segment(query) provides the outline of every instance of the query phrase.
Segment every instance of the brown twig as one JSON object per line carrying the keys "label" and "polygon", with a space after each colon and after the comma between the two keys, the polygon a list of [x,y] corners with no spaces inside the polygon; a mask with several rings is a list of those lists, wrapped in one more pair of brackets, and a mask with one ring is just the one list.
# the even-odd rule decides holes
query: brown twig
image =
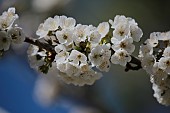
{"label": "brown twig", "polygon": [[[141,61],[140,60],[133,56],[131,56],[132,60],[131,61],[127,63],[125,71],[128,72],[126,71],[133,70],[137,70],[142,69]],[[132,64],[134,65],[136,66],[132,66]]]}
{"label": "brown twig", "polygon": [[35,45],[39,47],[40,48],[44,49],[48,51],[56,53],[55,52],[54,47],[53,47],[50,45],[46,43],[40,42],[39,40],[35,40],[28,37],[26,37],[24,42],[28,42],[27,43]]}

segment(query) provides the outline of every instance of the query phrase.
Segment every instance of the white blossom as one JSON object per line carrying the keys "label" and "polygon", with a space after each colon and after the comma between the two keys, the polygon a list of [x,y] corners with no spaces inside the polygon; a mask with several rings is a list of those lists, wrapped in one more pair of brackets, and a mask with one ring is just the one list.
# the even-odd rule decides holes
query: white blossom
{"label": "white blossom", "polygon": [[75,65],[72,63],[68,62],[67,64],[66,62],[66,72],[65,73],[69,76],[79,76],[81,71],[79,67],[80,66]]}
{"label": "white blossom", "polygon": [[143,33],[141,29],[137,26],[137,24],[134,19],[127,17],[126,17],[122,15],[118,15],[114,18],[114,22],[113,20],[109,20],[110,24],[112,25],[111,28],[114,28],[113,35],[113,37],[115,37],[119,39],[120,41],[123,37],[124,39],[125,34],[126,36],[130,36],[132,37],[134,41],[139,42],[141,37],[142,37]]}
{"label": "white blossom", "polygon": [[[97,31],[97,27],[96,27],[92,25],[88,25],[87,28],[90,32],[91,33],[95,31]],[[99,34],[100,34],[100,33],[99,32]]]}
{"label": "white blossom", "polygon": [[166,32],[161,33],[161,37],[157,38],[160,40],[170,40],[170,31]]}
{"label": "white blossom", "polygon": [[[74,84],[75,86],[80,86],[79,84],[82,84],[79,82],[81,79],[78,78],[77,76],[71,76],[66,74],[66,73],[62,73],[62,72],[58,75],[66,84]],[[83,80],[81,81],[82,82]],[[81,86],[82,86],[82,85]]]}
{"label": "white blossom", "polygon": [[[86,84],[89,85],[93,84],[96,80],[100,78],[101,76],[100,74],[92,70],[91,69],[88,65],[85,65],[87,64],[81,66],[81,69],[78,65],[78,67],[74,65],[71,64],[73,63],[68,63],[70,62],[64,64],[60,64],[62,65],[60,66],[62,71],[59,75],[60,78],[68,84],[72,84],[80,86],[82,86]],[[64,69],[66,70],[62,70],[62,68]]]}
{"label": "white blossom", "polygon": [[146,43],[152,47],[156,47],[158,44],[158,39],[156,37],[152,37],[152,35],[150,35],[150,39],[148,39],[147,38]]}
{"label": "white blossom", "polygon": [[159,40],[170,40],[170,31],[166,32],[162,32],[161,35],[161,36],[158,37]]}
{"label": "white blossom", "polygon": [[170,71],[170,58],[169,39],[170,35],[169,32],[154,32],[150,34],[150,38],[146,40],[144,44],[140,47],[140,54],[139,56],[141,60],[142,66],[150,75],[150,80],[153,85],[154,95],[154,96],[160,104],[165,105],[170,105],[170,101],[169,97],[170,93],[170,81],[169,77]]}
{"label": "white blossom", "polygon": [[80,65],[81,63],[85,64],[84,63],[86,64],[87,60],[87,57],[82,53],[76,50],[72,50],[69,57],[68,56],[68,60],[72,63],[76,65]]}
{"label": "white blossom", "polygon": [[161,87],[155,84],[152,84],[152,88],[154,91],[154,95],[153,95],[157,100],[159,103],[162,103],[163,99],[161,96],[161,94],[163,94],[164,93],[162,89],[160,88]]}
{"label": "white blossom", "polygon": [[170,31],[167,32],[154,32],[150,34],[150,37],[152,37],[158,40],[163,40],[161,41],[170,40]]}
{"label": "white blossom", "polygon": [[93,66],[95,66],[100,65],[102,60],[103,60],[102,47],[100,46],[98,46],[94,48],[91,50],[91,52],[88,57]]}
{"label": "white blossom", "polygon": [[98,31],[94,31],[92,32],[91,32],[88,38],[88,41],[92,43],[93,44],[98,44],[101,40],[102,37],[101,36]]}
{"label": "white blossom", "polygon": [[114,19],[114,21],[110,19],[109,22],[111,24],[111,28],[116,28],[118,24],[123,23],[127,23],[127,21],[126,17],[122,15],[120,16],[121,15],[116,15]]}
{"label": "white blossom", "polygon": [[6,32],[4,31],[0,31],[0,50],[8,51],[7,50],[9,49],[11,42],[11,38],[9,37],[8,36]]}
{"label": "white blossom", "polygon": [[[76,81],[75,77],[76,78],[77,77],[73,76],[69,76],[65,73],[63,72],[59,72],[58,77],[65,82],[65,83],[70,84]],[[76,85],[78,84],[73,84]]]}
{"label": "white blossom", "polygon": [[134,19],[130,18],[131,17],[126,17],[122,15],[116,15],[114,19],[114,21],[110,19],[109,22],[112,26],[110,27],[112,28],[116,28],[118,24],[123,23],[121,24],[126,24],[127,23],[131,25],[136,25],[137,27],[137,24]]}
{"label": "white blossom", "polygon": [[98,66],[102,65],[100,64],[105,65],[107,64],[103,64],[101,63],[105,63],[104,62],[108,64],[109,66],[109,62],[106,62],[110,60],[111,52],[110,48],[110,44],[104,44],[102,45],[98,45],[91,50],[91,52],[88,57],[90,62],[91,62],[92,66],[96,66],[100,67]]}
{"label": "white blossom", "polygon": [[130,17],[127,17],[128,23],[129,21],[130,26],[138,26],[138,25],[135,20]]}
{"label": "white blossom", "polygon": [[57,45],[55,48],[55,52],[57,53],[54,60],[57,64],[66,62],[69,55],[69,52],[67,52],[65,46],[61,44]]}
{"label": "white blossom", "polygon": [[94,82],[102,77],[102,74],[93,70],[88,70],[90,71],[87,71],[83,73],[80,74],[80,76],[78,76],[78,82],[79,84],[77,85],[81,86],[86,85],[90,85],[94,84]]}
{"label": "white blossom", "polygon": [[111,66],[110,60],[106,59],[102,60],[100,65],[97,66],[97,70],[98,68],[101,72],[102,71],[108,72],[110,70],[110,66]]}
{"label": "white blossom", "polygon": [[164,70],[169,74],[170,72],[170,57],[164,57],[160,58],[158,65],[158,67]]}
{"label": "white blossom", "polygon": [[50,31],[54,31],[58,29],[59,25],[59,20],[57,20],[53,18],[50,17],[46,19],[43,26],[45,30]]}
{"label": "white blossom", "polygon": [[162,85],[165,79],[167,79],[167,73],[162,69],[158,67],[158,62],[157,62],[153,65],[151,77],[149,78],[151,78],[151,82],[157,84],[158,85]]}
{"label": "white blossom", "polygon": [[47,35],[49,31],[48,30],[44,28],[44,24],[42,22],[39,26],[37,32],[36,30],[36,35],[41,36],[38,38],[42,38],[46,36],[47,36]]}
{"label": "white blossom", "polygon": [[143,36],[143,32],[142,31],[138,26],[134,25],[130,26],[131,37],[132,37],[134,41],[139,42],[142,36]]}
{"label": "white blossom", "polygon": [[116,51],[115,52],[111,57],[111,62],[114,64],[119,64],[123,66],[126,66],[127,62],[130,62],[131,61],[131,57],[128,53],[128,52],[122,49],[120,49]]}
{"label": "white blossom", "polygon": [[121,39],[125,38],[126,35],[127,37],[130,33],[130,28],[129,24],[120,23],[120,25],[119,23],[113,32],[113,37],[119,40],[123,40]]}
{"label": "white blossom", "polygon": [[83,42],[85,42],[85,39],[86,41],[88,34],[89,36],[90,30],[87,25],[84,25],[78,24],[75,29],[74,34],[75,35],[74,40],[76,43]]}
{"label": "white blossom", "polygon": [[76,20],[70,17],[62,16],[58,17],[60,18],[60,27],[63,29],[73,29],[75,27],[76,21]]}
{"label": "white blossom", "polygon": [[[59,76],[64,82],[68,84],[72,84],[80,86],[87,85],[92,85],[94,82],[102,77],[102,74],[97,72],[95,72],[95,71],[90,69],[90,70],[87,71],[79,74],[79,76],[71,76],[69,73],[69,75],[65,73],[62,73],[62,71],[59,75]],[[76,73],[76,70],[72,69],[74,70],[69,70],[71,71],[75,71]]]}
{"label": "white blossom", "polygon": [[55,62],[57,63],[61,63],[67,61],[67,59],[69,55],[69,53],[65,51],[62,51],[56,55],[55,58]]}
{"label": "white blossom", "polygon": [[169,76],[167,74],[163,69],[159,68],[159,63],[157,61],[153,66],[153,70],[152,68],[153,74],[154,76],[158,76],[163,80],[167,78]]}
{"label": "white blossom", "polygon": [[92,66],[87,63],[85,64],[81,64],[80,67],[82,73],[89,71],[92,67]]}
{"label": "white blossom", "polygon": [[8,35],[12,40],[13,43],[20,44],[23,42],[24,42],[25,38],[25,36],[22,30],[22,28],[18,27],[15,27],[11,28],[7,31]]}
{"label": "white blossom", "polygon": [[67,46],[71,44],[72,42],[73,44],[73,40],[74,34],[73,36],[73,31],[72,31],[68,29],[63,29],[62,31],[58,31],[56,32],[56,36],[60,44],[65,44]]}
{"label": "white blossom", "polygon": [[5,29],[9,29],[11,26],[12,28],[12,26],[14,22],[18,17],[17,13],[16,15],[15,12],[15,8],[11,7],[11,9],[10,7],[6,13],[6,11],[4,12],[3,13],[0,17],[0,29],[5,30]]}
{"label": "white blossom", "polygon": [[99,24],[97,28],[98,32],[100,33],[101,37],[104,37],[108,34],[109,30],[110,27],[108,22],[103,22]]}
{"label": "white blossom", "polygon": [[153,66],[155,63],[156,62],[154,57],[155,56],[151,55],[147,54],[149,55],[144,55],[146,56],[142,58],[141,63],[143,69],[146,70],[147,73],[152,74],[152,70]]}
{"label": "white blossom", "polygon": [[110,45],[111,47],[110,43],[106,44],[105,44],[101,46],[102,48],[102,55],[105,60],[110,60],[111,54]]}
{"label": "white blossom", "polygon": [[144,56],[149,54],[150,55],[154,54],[153,53],[153,47],[149,44],[143,43],[145,44],[143,44],[140,46],[139,57],[144,57]]}
{"label": "white blossom", "polygon": [[111,41],[113,44],[112,49],[115,51],[120,49],[120,48],[125,50],[129,53],[130,53],[134,52],[135,48],[136,47],[132,44],[133,42],[133,38],[131,37],[126,37],[120,41],[113,37],[112,39],[111,37]]}
{"label": "white blossom", "polygon": [[156,84],[153,84],[152,88],[154,91],[154,95],[153,95],[157,100],[158,102],[162,104],[167,106],[170,105],[170,97],[169,99],[170,92],[170,88],[168,87],[166,87],[166,85],[163,87]]}
{"label": "white blossom", "polygon": [[30,64],[31,67],[37,69],[38,69],[38,67],[43,65],[44,63],[44,59],[46,55],[46,51],[44,50],[39,52],[39,47],[32,45],[30,45],[27,51],[28,57]]}

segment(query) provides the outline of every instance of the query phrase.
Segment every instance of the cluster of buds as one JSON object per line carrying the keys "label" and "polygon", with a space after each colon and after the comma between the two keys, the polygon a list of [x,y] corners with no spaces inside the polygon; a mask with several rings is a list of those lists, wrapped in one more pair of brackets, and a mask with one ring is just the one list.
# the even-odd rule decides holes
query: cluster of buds
{"label": "cluster of buds", "polygon": [[170,32],[162,32],[164,33],[158,32],[154,32],[150,34],[150,39],[147,39],[140,47],[139,57],[141,58],[142,66],[143,68],[150,76],[151,83],[153,84],[154,96],[158,101],[160,103],[164,105],[170,105],[170,97],[169,99],[170,93]]}
{"label": "cluster of buds", "polygon": [[15,13],[15,8],[9,8],[7,12],[3,12],[3,13],[0,17],[0,55],[2,56],[5,51],[9,50],[11,43],[17,44],[21,44],[25,39],[24,33],[23,33],[21,28],[19,27],[17,27],[17,25],[13,27],[13,24],[16,19],[18,19],[18,15],[16,14]]}

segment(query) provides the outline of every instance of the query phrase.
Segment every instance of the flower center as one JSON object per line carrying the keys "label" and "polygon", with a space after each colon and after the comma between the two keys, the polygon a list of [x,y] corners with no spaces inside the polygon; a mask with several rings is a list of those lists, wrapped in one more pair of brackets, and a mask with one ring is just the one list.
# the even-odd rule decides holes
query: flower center
{"label": "flower center", "polygon": [[122,51],[119,55],[120,57],[124,57],[125,55]]}
{"label": "flower center", "polygon": [[92,57],[96,59],[98,59],[96,58],[103,56],[99,54],[96,54]]}
{"label": "flower center", "polygon": [[124,31],[119,31],[120,36],[123,36],[124,35]]}
{"label": "flower center", "polygon": [[120,45],[121,48],[125,48],[126,46],[126,44],[122,42]]}
{"label": "flower center", "polygon": [[170,66],[170,62],[169,59],[166,63],[167,66]]}
{"label": "flower center", "polygon": [[77,58],[79,59],[83,56],[80,55],[78,55]]}
{"label": "flower center", "polygon": [[7,28],[7,23],[5,22],[3,22],[1,26],[3,27],[1,28]]}
{"label": "flower center", "polygon": [[67,35],[64,35],[63,38],[64,39],[66,40],[68,37]]}
{"label": "flower center", "polygon": [[17,35],[15,34],[11,34],[12,39],[17,39]]}

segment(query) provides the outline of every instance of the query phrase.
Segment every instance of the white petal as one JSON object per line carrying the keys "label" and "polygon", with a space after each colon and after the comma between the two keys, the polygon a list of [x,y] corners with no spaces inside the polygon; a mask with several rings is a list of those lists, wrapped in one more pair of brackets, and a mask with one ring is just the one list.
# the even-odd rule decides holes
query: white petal
{"label": "white petal", "polygon": [[101,36],[98,31],[95,31],[91,33],[88,38],[89,42],[93,43],[93,44],[97,43],[98,44],[101,40]]}
{"label": "white petal", "polygon": [[131,32],[130,30],[131,34],[131,38],[132,37],[134,41],[139,42],[141,38],[143,35],[143,33],[141,29],[137,26],[131,26],[130,28]]}
{"label": "white petal", "polygon": [[47,31],[54,31],[58,29],[59,23],[53,18],[49,17],[49,18],[45,20],[44,25],[44,29]]}
{"label": "white petal", "polygon": [[111,62],[114,64],[119,64],[123,66],[124,66],[128,63],[126,62],[129,62],[131,61],[131,57],[130,56],[127,52],[127,51],[120,49],[116,51],[115,52],[112,56],[111,58]]}
{"label": "white petal", "polygon": [[60,53],[62,51],[66,51],[66,49],[64,45],[60,44],[56,46],[55,45],[55,49],[56,53]]}
{"label": "white petal", "polygon": [[47,36],[48,32],[49,31],[44,29],[44,24],[42,22],[39,26],[37,32],[36,30],[36,35],[40,36],[40,38],[44,38],[43,37]]}
{"label": "white petal", "polygon": [[109,31],[109,27],[110,27],[108,22],[103,22],[99,24],[97,28],[98,31],[101,35],[101,37],[105,37],[108,33]]}
{"label": "white petal", "polygon": [[168,47],[166,48],[165,49],[163,53],[163,56],[166,57],[170,57],[170,47]]}

